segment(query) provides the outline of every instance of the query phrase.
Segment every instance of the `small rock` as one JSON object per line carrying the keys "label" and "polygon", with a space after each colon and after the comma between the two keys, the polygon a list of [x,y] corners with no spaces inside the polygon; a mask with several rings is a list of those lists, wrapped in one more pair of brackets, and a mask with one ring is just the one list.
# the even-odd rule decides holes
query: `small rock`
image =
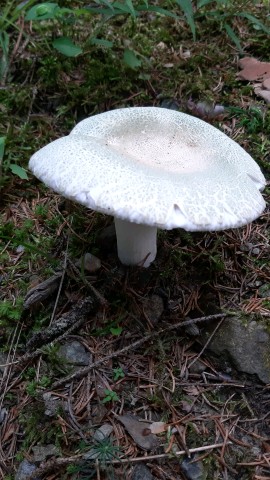
{"label": "small rock", "polygon": [[253,255],[258,255],[260,253],[260,249],[253,244],[249,242],[246,242],[240,245],[240,250],[244,252],[248,252]]}
{"label": "small rock", "polygon": [[190,373],[199,374],[201,374],[206,368],[205,364],[203,364],[200,360],[196,360],[190,367],[189,369]]}
{"label": "small rock", "polygon": [[59,355],[63,357],[66,361],[68,363],[77,366],[88,366],[91,360],[91,356],[90,352],[88,352],[80,342],[75,340],[75,341],[70,342],[62,345],[61,346],[59,350]]}
{"label": "small rock", "polygon": [[100,455],[100,454],[96,449],[92,448],[93,449],[88,450],[84,453],[82,458],[88,461],[90,460],[91,461],[96,460]]}
{"label": "small rock", "polygon": [[47,392],[43,394],[44,407],[45,406],[44,414],[49,417],[53,417],[57,415],[58,414],[59,406],[60,406],[59,399],[57,398],[52,398],[52,396],[50,392]]}
{"label": "small rock", "polygon": [[[34,464],[31,463],[27,460],[23,460],[19,466],[17,472],[15,476],[15,480],[27,480],[30,475],[32,475],[37,468]],[[40,478],[36,476],[34,480],[40,480]]]}
{"label": "small rock", "polygon": [[0,408],[0,424],[1,426],[1,422],[2,424],[4,420],[8,413],[8,410],[6,408],[2,408],[1,410]]}
{"label": "small rock", "polygon": [[[99,442],[101,443],[103,440],[109,437],[113,430],[113,427],[109,424],[105,424],[96,430],[93,436],[94,445],[96,445],[96,448],[95,446],[89,450],[84,453],[83,458],[87,460],[94,460],[101,457],[101,451],[99,448]],[[105,452],[106,447],[105,445],[103,455],[104,455],[104,459],[110,460],[112,457],[112,452],[111,454],[109,447],[107,452],[106,450]]]}
{"label": "small rock", "polygon": [[112,432],[113,431],[113,427],[109,424],[105,424],[96,430],[96,431],[93,436],[93,440],[98,441],[96,442],[101,442],[104,438],[108,438]]}
{"label": "small rock", "polygon": [[270,335],[266,323],[255,320],[243,319],[236,316],[226,319],[209,344],[209,336],[213,332],[214,326],[208,325],[202,332],[199,339],[200,343],[204,344],[208,342],[207,348],[220,357],[231,362],[238,371],[250,374],[256,374],[261,381],[265,383],[270,383]]}
{"label": "small rock", "polygon": [[59,455],[59,451],[57,447],[56,446],[52,444],[47,444],[49,445],[37,445],[32,448],[33,452],[34,461],[37,462],[42,462],[46,460],[46,459],[50,457]]}
{"label": "small rock", "polygon": [[181,468],[188,480],[203,480],[206,478],[203,464],[200,460],[196,462],[194,457],[190,457],[192,458],[186,458],[182,461],[181,466]]}
{"label": "small rock", "polygon": [[254,246],[253,244],[249,242],[246,242],[240,245],[240,250],[244,252],[250,252]]}
{"label": "small rock", "polygon": [[265,284],[261,285],[258,291],[260,296],[260,297],[265,298],[270,297],[270,284]]}
{"label": "small rock", "polygon": [[86,271],[92,273],[97,272],[101,267],[101,262],[99,258],[94,255],[90,253],[85,253],[85,255],[78,260],[75,264],[78,268]]}
{"label": "small rock", "polygon": [[105,416],[107,415],[108,411],[105,405],[101,403],[99,405],[99,403],[97,404],[92,406],[91,411],[91,420],[94,425],[99,424],[103,421]]}
{"label": "small rock", "polygon": [[132,480],[153,480],[153,477],[149,469],[142,463],[140,463],[135,466],[132,472],[131,479]]}
{"label": "small rock", "polygon": [[164,306],[163,299],[159,296],[154,294],[150,296],[145,298],[144,297],[143,304],[144,313],[151,323],[153,325],[157,324],[164,310]]}
{"label": "small rock", "polygon": [[[255,281],[247,283],[247,285],[249,288],[256,289],[261,286],[262,286],[262,282],[258,280]],[[260,295],[260,290],[259,293]]]}

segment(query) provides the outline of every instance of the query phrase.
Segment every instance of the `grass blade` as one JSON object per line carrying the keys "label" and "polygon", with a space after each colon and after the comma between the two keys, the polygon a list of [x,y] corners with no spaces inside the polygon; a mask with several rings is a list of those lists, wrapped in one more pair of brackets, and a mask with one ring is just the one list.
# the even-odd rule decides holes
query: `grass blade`
{"label": "grass blade", "polygon": [[270,33],[270,29],[267,27],[260,21],[254,16],[247,12],[242,12],[237,15],[247,19],[248,20],[255,26],[261,30],[268,34]]}
{"label": "grass blade", "polygon": [[240,53],[243,53],[243,49],[240,42],[239,38],[235,33],[234,31],[228,23],[224,24],[224,27],[229,37],[236,46]]}
{"label": "grass blade", "polygon": [[196,38],[196,28],[194,20],[193,8],[191,0],[175,0],[178,6],[180,7],[184,14],[186,18],[188,24],[191,30],[193,37],[194,41]]}

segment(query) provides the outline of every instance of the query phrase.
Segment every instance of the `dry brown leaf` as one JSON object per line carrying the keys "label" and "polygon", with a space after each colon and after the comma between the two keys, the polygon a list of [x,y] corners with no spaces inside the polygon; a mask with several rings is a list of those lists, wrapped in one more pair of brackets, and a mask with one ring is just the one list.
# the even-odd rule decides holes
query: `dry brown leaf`
{"label": "dry brown leaf", "polygon": [[266,441],[262,442],[262,444],[263,448],[266,453],[270,453],[270,443],[267,441]]}
{"label": "dry brown leaf", "polygon": [[266,103],[270,103],[270,90],[261,88],[261,84],[258,86],[254,86],[254,91],[255,93],[266,101]]}
{"label": "dry brown leaf", "polygon": [[270,77],[270,62],[262,62],[254,58],[250,57],[245,57],[239,61],[239,65],[242,70],[238,74],[238,78],[249,81],[263,81]]}
{"label": "dry brown leaf", "polygon": [[265,80],[264,80],[262,84],[264,89],[266,89],[270,90],[270,77],[268,78]]}
{"label": "dry brown leaf", "polygon": [[149,427],[151,431],[152,434],[158,434],[166,432],[168,428],[168,425],[164,422],[153,422]]}
{"label": "dry brown leaf", "polygon": [[117,419],[122,423],[129,434],[133,439],[138,446],[144,450],[152,450],[157,447],[159,443],[157,438],[151,431],[149,423],[143,422],[144,421],[139,421],[137,417],[130,415],[117,416]]}

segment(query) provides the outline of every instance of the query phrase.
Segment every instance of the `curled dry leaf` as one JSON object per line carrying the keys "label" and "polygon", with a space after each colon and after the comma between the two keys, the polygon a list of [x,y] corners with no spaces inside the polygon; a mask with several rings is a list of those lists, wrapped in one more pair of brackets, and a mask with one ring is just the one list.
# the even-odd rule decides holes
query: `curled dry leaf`
{"label": "curled dry leaf", "polygon": [[266,103],[270,103],[270,89],[265,89],[261,87],[261,84],[259,85],[254,86],[254,91],[255,93],[266,101]]}
{"label": "curled dry leaf", "polygon": [[242,70],[238,74],[238,78],[249,81],[263,81],[268,78],[270,78],[270,62],[262,62],[254,58],[250,57],[245,57],[239,61],[239,65]]}
{"label": "curled dry leaf", "polygon": [[250,57],[245,57],[239,61],[240,68],[243,68],[238,74],[238,78],[244,80],[256,82],[254,85],[254,93],[264,99],[266,103],[270,103],[270,62],[262,62],[254,58]]}
{"label": "curled dry leaf", "polygon": [[123,425],[129,434],[133,439],[138,446],[144,450],[153,450],[157,447],[159,443],[157,438],[151,431],[149,423],[139,420],[136,416],[128,415],[124,415],[122,416],[118,416],[117,418]]}
{"label": "curled dry leaf", "polygon": [[27,293],[24,300],[24,308],[27,309],[34,305],[39,304],[43,301],[47,299],[50,295],[56,291],[59,285],[61,278],[62,272],[58,272],[46,280],[30,289]]}
{"label": "curled dry leaf", "polygon": [[266,453],[270,453],[270,445],[269,441],[263,441],[262,444],[263,449]]}

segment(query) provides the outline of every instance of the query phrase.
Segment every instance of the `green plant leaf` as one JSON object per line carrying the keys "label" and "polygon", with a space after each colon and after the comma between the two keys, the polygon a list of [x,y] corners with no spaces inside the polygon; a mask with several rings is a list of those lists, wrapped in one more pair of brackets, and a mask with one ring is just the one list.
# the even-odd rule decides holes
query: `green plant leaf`
{"label": "green plant leaf", "polygon": [[156,6],[155,6],[147,5],[149,6],[141,5],[137,7],[138,12],[139,11],[148,11],[158,13],[162,15],[170,17],[176,19],[180,17],[174,13],[167,10],[163,8]]}
{"label": "green plant leaf", "polygon": [[0,137],[0,165],[2,160],[3,159],[5,148],[5,143],[6,137],[2,136],[4,137]]}
{"label": "green plant leaf", "polygon": [[199,0],[197,3],[197,9],[201,8],[202,7],[206,6],[212,3],[217,3],[213,0]]}
{"label": "green plant leaf", "polygon": [[123,329],[121,328],[123,327],[113,327],[109,329],[111,330],[110,331],[112,335],[117,336],[121,335]]}
{"label": "green plant leaf", "polygon": [[112,48],[114,43],[105,39],[93,38],[90,40],[90,44],[100,46],[106,48]]}
{"label": "green plant leaf", "polygon": [[242,12],[237,15],[245,18],[248,20],[255,26],[261,30],[268,34],[270,33],[270,29],[267,27],[253,15],[247,12]]}
{"label": "green plant leaf", "polygon": [[229,24],[224,24],[224,27],[230,39],[233,41],[240,53],[243,53],[243,49],[240,42],[239,38],[235,33],[234,31]]}
{"label": "green plant leaf", "polygon": [[142,61],[138,58],[133,50],[125,49],[124,54],[124,61],[130,68],[135,69],[141,66]]}
{"label": "green plant leaf", "polygon": [[18,165],[16,164],[10,164],[9,167],[12,173],[20,178],[24,180],[28,180],[28,176],[26,170]]}
{"label": "green plant leaf", "polygon": [[29,21],[37,20],[38,21],[56,18],[57,12],[60,8],[57,3],[45,2],[47,3],[42,3],[34,6],[28,11],[25,18]]}
{"label": "green plant leaf", "polygon": [[115,391],[109,389],[105,389],[104,392],[105,395],[107,395],[103,398],[102,403],[107,403],[113,401],[119,401],[119,398]]}
{"label": "green plant leaf", "polygon": [[99,4],[103,4],[109,8],[112,12],[114,12],[114,8],[110,1],[108,0],[101,0],[94,2],[97,3],[99,6]]}
{"label": "green plant leaf", "polygon": [[178,6],[180,7],[184,14],[186,18],[188,24],[191,30],[193,37],[194,41],[196,37],[196,28],[194,20],[194,16],[192,3],[191,0],[175,0]]}
{"label": "green plant leaf", "polygon": [[82,53],[82,48],[76,45],[75,45],[71,39],[66,37],[60,37],[56,39],[55,39],[52,44],[55,49],[64,55],[70,57],[75,57]]}
{"label": "green plant leaf", "polygon": [[114,381],[116,381],[120,379],[120,378],[124,378],[125,376],[125,374],[122,368],[121,367],[113,369],[114,376],[113,377]]}
{"label": "green plant leaf", "polygon": [[132,0],[126,0],[126,5],[128,6],[130,13],[133,17],[136,17],[136,12],[133,5]]}
{"label": "green plant leaf", "polygon": [[8,69],[9,64],[9,60],[8,56],[9,52],[9,36],[6,31],[0,31],[0,46],[2,51],[2,55],[0,59],[0,80],[4,78]]}

